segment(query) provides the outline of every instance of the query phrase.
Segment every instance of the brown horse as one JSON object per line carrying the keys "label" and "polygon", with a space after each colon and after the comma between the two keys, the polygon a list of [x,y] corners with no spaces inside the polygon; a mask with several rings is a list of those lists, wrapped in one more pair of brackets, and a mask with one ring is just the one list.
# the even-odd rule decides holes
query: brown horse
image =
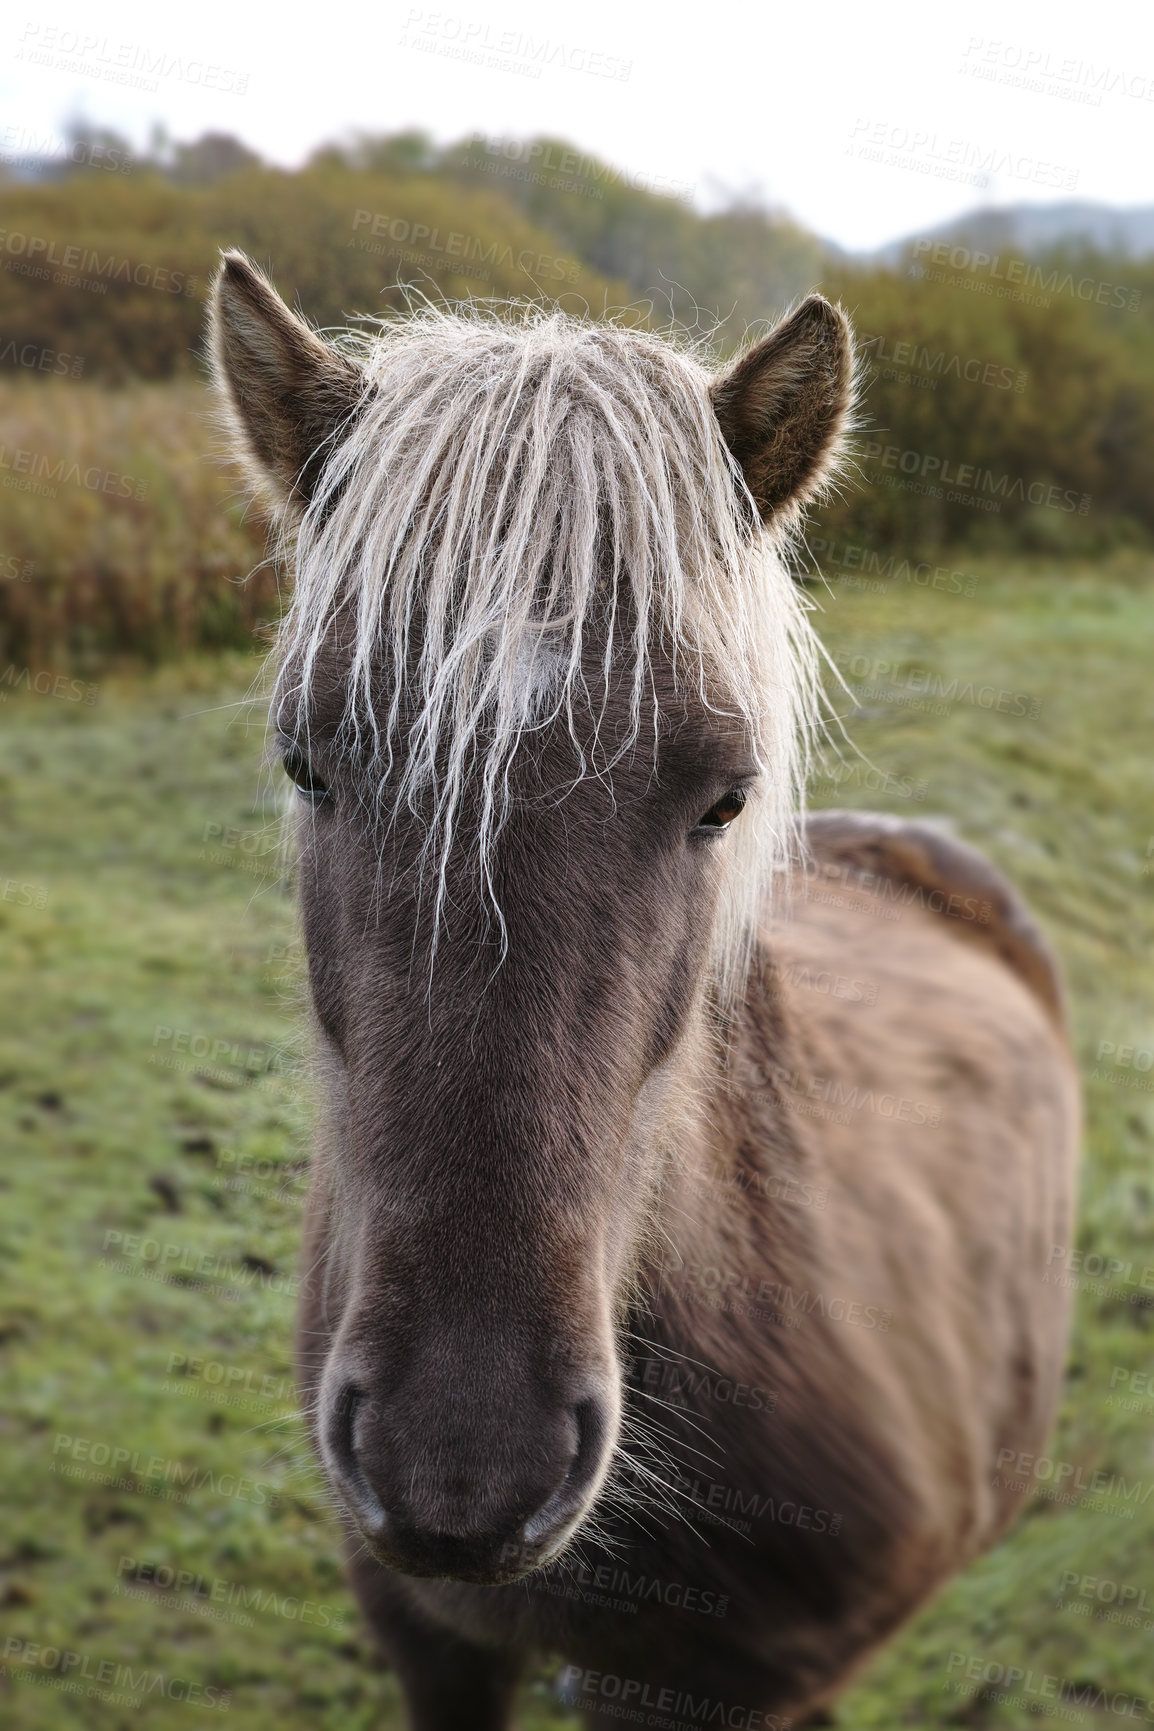
{"label": "brown horse", "polygon": [[251,475],[275,500],[295,586],[276,655],[273,719],[295,802],[321,1107],[306,1228],[300,1356],[317,1451],[347,1517],[352,1584],[422,1731],[506,1727],[516,1681],[533,1653],[559,1657],[561,1694],[591,1725],[762,1726],[813,1720],[885,1638],[1014,1517],[999,1465],[1044,1443],[1059,1391],[1067,1323],[1064,1292],[1043,1279],[1049,1246],[1068,1241],[1079,1109],[1055,964],[1029,913],[989,864],[933,827],[842,813],[793,824],[819,688],[804,595],[789,579],[782,544],[837,462],[851,397],[852,339],[841,312],[814,296],[725,372],[649,333],[542,313],[426,313],[331,343],[296,318],[243,256],[228,254],[215,287],[214,372]]}

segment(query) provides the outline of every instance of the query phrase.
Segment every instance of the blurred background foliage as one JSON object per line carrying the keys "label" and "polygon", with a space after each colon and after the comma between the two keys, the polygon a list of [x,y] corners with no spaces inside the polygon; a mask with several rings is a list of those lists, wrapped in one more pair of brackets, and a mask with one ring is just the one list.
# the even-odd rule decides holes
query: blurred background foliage
{"label": "blurred background foliage", "polygon": [[[185,650],[251,643],[254,625],[275,610],[277,590],[258,524],[246,518],[202,389],[204,301],[219,247],[240,245],[270,271],[284,294],[321,327],[401,314],[413,292],[439,299],[534,297],[580,312],[691,332],[724,357],[811,288],[839,298],[855,320],[863,354],[858,466],[812,533],[827,548],[849,547],[863,570],[884,550],[912,560],[961,553],[1088,555],[1149,543],[1154,533],[1154,259],[1052,249],[1031,253],[1031,293],[1006,289],[1007,268],[973,269],[971,248],[958,248],[961,269],[930,270],[912,243],[866,260],[841,254],[779,213],[742,200],[705,215],[676,192],[620,172],[558,139],[466,140],[444,147],[415,131],[323,145],[298,171],[269,167],[236,138],[216,133],[182,145],[160,135],[143,161],[112,133],[77,133],[76,160],[0,178],[0,646],[11,660],[98,663],[117,656],[158,660]],[[968,473],[968,485],[934,487],[935,478]]]}

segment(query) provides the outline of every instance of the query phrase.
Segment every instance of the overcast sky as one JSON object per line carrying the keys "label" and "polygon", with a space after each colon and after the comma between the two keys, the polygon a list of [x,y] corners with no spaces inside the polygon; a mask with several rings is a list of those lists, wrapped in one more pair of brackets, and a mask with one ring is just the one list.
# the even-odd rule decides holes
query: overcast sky
{"label": "overcast sky", "polygon": [[176,17],[140,0],[55,0],[50,10],[23,9],[18,0],[0,34],[5,43],[0,150],[30,149],[74,115],[113,126],[142,145],[158,120],[180,139],[211,129],[232,131],[272,160],[294,165],[318,142],[356,128],[381,131],[421,125],[442,141],[476,130],[493,140],[547,130],[624,167],[642,184],[675,188],[707,207],[733,193],[757,193],[844,246],[863,249],[924,228],[978,204],[1089,198],[1115,204],[1154,203],[1154,14],[1142,0],[1128,6],[996,3],[944,8],[931,0],[694,6],[591,0],[571,9],[545,0],[462,0],[459,11],[409,4],[273,7],[236,0],[202,0]]}

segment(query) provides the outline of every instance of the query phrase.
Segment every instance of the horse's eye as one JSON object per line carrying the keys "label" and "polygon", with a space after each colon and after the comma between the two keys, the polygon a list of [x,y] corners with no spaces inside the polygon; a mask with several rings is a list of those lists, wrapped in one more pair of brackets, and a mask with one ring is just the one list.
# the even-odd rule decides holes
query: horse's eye
{"label": "horse's eye", "polygon": [[314,774],[306,756],[296,748],[291,748],[284,753],[283,766],[286,774],[302,796],[315,804],[327,798],[329,791],[328,786]]}
{"label": "horse's eye", "polygon": [[695,827],[695,833],[706,833],[715,834],[726,830],[741,813],[745,806],[747,798],[746,792],[738,787],[731,790],[706,813]]}

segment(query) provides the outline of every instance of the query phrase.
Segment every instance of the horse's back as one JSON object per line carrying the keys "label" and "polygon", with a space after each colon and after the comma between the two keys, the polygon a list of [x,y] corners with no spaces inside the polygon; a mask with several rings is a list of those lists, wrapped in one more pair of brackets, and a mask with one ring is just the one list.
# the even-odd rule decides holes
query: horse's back
{"label": "horse's back", "polygon": [[1061,976],[1052,948],[1021,895],[985,856],[936,825],[869,812],[830,810],[808,815],[805,837],[813,872],[818,881],[845,879],[870,890],[894,907],[919,906],[949,922],[950,935],[994,954],[1029,986],[1057,1027],[1065,1029],[1065,1002]]}
{"label": "horse's back", "polygon": [[979,1549],[1004,1525],[1034,1481],[1001,1472],[1007,1456],[1042,1449],[1060,1393],[1069,1295],[1059,1277],[1072,1214],[1080,1120],[1076,1080],[1066,1039],[1061,978],[1045,939],[1017,893],[983,857],[930,827],[866,814],[828,813],[809,822],[810,866],[795,884],[790,913],[774,930],[769,949],[786,1059],[777,1065],[782,1106],[829,1200],[814,1220],[826,1282],[839,1281],[867,1319],[885,1313],[887,1327],[861,1330],[854,1352],[875,1382],[875,1396],[918,1443],[927,1486],[949,1485],[947,1523]]}

